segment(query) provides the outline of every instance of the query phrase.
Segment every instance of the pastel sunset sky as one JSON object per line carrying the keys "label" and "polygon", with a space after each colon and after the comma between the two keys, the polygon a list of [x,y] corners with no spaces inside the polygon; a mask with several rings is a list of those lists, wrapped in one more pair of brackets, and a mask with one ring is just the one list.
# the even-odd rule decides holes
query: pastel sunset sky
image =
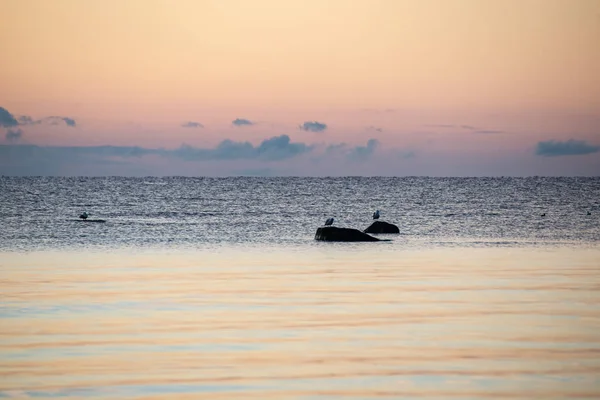
{"label": "pastel sunset sky", "polygon": [[600,0],[106,0],[0,0],[0,133],[0,175],[180,175],[203,176],[252,175],[410,175],[463,176],[600,175]]}

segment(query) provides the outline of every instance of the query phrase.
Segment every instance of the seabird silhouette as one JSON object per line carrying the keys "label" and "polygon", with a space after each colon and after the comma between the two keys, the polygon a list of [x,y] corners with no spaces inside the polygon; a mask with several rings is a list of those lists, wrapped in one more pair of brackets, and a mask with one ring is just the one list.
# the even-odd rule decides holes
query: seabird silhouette
{"label": "seabird silhouette", "polygon": [[83,212],[79,217],[80,218],[83,220],[86,220],[88,218],[88,214],[87,212]]}
{"label": "seabird silhouette", "polygon": [[380,218],[380,211],[378,210],[376,210],[373,215],[373,219],[376,220]]}
{"label": "seabird silhouette", "polygon": [[326,220],[324,225],[327,226],[331,226],[333,224],[334,220],[334,218],[332,217]]}

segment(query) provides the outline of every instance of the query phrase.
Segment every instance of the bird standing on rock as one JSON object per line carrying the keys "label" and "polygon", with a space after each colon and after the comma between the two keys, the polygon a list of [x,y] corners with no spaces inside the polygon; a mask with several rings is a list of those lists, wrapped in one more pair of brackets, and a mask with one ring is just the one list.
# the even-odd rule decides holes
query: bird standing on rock
{"label": "bird standing on rock", "polygon": [[86,220],[88,218],[88,214],[87,212],[83,212],[79,217],[80,218],[83,220]]}

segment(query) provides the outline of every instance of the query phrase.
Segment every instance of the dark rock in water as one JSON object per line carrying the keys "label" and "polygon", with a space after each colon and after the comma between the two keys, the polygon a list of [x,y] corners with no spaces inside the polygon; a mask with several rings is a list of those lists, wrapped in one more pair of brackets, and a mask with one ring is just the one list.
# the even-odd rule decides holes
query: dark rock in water
{"label": "dark rock in water", "polygon": [[89,223],[95,223],[93,222],[100,223],[105,223],[106,221],[107,220],[99,219],[79,219],[74,221]]}
{"label": "dark rock in water", "polygon": [[365,233],[400,233],[399,229],[397,226],[387,222],[377,220],[372,223],[369,227],[364,230]]}
{"label": "dark rock in water", "polygon": [[364,233],[359,230],[350,228],[343,228],[331,226],[326,226],[324,227],[319,227],[315,235],[315,240],[328,241],[356,242],[359,241],[380,241],[380,239],[371,236]]}

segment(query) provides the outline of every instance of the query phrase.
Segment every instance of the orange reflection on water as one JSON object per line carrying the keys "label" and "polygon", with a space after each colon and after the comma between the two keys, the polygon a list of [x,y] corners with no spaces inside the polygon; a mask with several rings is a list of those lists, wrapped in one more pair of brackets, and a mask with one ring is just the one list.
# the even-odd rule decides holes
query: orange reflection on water
{"label": "orange reflection on water", "polygon": [[600,396],[600,251],[596,249],[447,249],[402,251],[348,251],[343,247],[314,246],[301,253],[278,250],[212,252],[128,253],[120,250],[107,255],[72,253],[2,254],[0,286],[3,300],[0,330],[0,395],[11,397],[81,397],[158,399],[171,398],[298,398],[315,396],[353,398],[450,398],[592,398]]}

